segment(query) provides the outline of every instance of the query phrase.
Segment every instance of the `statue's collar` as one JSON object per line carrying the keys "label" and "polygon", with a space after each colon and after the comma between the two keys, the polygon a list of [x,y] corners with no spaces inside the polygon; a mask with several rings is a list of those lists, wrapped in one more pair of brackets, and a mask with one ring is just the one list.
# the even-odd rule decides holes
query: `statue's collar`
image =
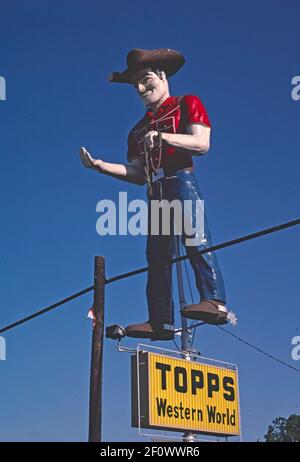
{"label": "statue's collar", "polygon": [[160,106],[156,112],[155,113],[153,112],[149,109],[146,111],[146,115],[148,118],[152,118],[157,116],[163,113],[166,108],[168,108],[176,103],[177,103],[178,97],[173,96],[169,96]]}

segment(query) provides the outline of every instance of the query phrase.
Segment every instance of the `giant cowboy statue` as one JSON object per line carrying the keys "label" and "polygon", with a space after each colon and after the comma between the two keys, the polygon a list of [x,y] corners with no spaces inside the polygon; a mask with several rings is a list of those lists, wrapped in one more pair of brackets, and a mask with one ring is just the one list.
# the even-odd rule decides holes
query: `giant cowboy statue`
{"label": "giant cowboy statue", "polygon": [[[80,150],[81,160],[84,166],[119,179],[141,185],[148,184],[148,197],[149,203],[153,200],[159,201],[166,200],[170,202],[176,199],[183,203],[188,200],[195,202],[202,199],[194,173],[193,156],[203,155],[208,151],[210,144],[211,125],[205,109],[199,98],[193,95],[170,96],[168,78],[177,72],[186,61],[179,51],[168,49],[157,49],[153,50],[133,49],[127,54],[127,69],[120,73],[115,71],[108,79],[113,82],[133,85],[139,97],[147,108],[145,115],[131,130],[128,137],[128,150],[127,154],[128,164],[116,164],[93,158],[83,146]],[[148,233],[146,254],[149,267],[146,292],[147,296],[149,317],[146,322],[130,325],[125,329],[127,337],[148,338],[154,340],[170,340],[174,338],[174,312],[172,296],[172,266],[170,262],[174,256],[174,239],[172,234]],[[228,320],[223,279],[215,254],[211,252],[200,254],[196,252],[212,245],[206,217],[204,214],[204,231],[200,242],[196,246],[186,245],[186,234],[182,231],[182,241],[195,275],[196,284],[200,297],[200,303],[185,306],[181,314],[187,318],[213,324],[225,324]],[[195,207],[190,215],[191,227],[195,222]]]}

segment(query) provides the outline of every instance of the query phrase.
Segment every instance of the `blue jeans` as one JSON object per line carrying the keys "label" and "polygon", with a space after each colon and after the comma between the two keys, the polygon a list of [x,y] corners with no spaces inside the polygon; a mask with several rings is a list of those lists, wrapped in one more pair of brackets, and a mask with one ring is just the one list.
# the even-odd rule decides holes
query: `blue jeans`
{"label": "blue jeans", "polygon": [[[151,225],[150,204],[149,199],[149,231],[147,241],[146,257],[149,267],[146,293],[147,297],[150,323],[158,329],[163,324],[174,324],[174,305],[172,295],[172,265],[168,263],[174,256],[175,251],[173,234],[163,235],[161,231],[159,235],[151,235],[150,229]],[[182,224],[182,241],[194,272],[196,286],[200,296],[200,300],[217,300],[225,303],[225,289],[222,274],[215,254],[211,252],[201,255],[190,255],[196,251],[213,246],[206,216],[204,213],[204,230],[199,245],[186,245],[186,238],[192,236],[186,236],[183,223]],[[163,178],[153,183],[153,191],[152,200],[160,200],[165,199],[170,202],[177,198],[184,209],[184,200],[191,200],[195,204],[197,200],[202,200],[201,194],[193,172],[183,171],[176,171],[172,176]],[[189,217],[191,224],[195,229],[196,219],[196,208],[195,205]],[[171,216],[171,230],[174,220]],[[182,222],[184,218],[182,213]]]}

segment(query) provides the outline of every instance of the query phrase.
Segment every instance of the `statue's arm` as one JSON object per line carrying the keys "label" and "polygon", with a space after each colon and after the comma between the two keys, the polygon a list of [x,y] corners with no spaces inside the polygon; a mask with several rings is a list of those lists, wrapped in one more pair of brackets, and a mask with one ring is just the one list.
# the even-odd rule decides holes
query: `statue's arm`
{"label": "statue's arm", "polygon": [[211,128],[207,126],[197,123],[193,123],[186,126],[188,134],[180,134],[162,133],[162,139],[170,146],[189,151],[192,151],[196,155],[200,155],[204,154],[209,150],[210,144],[210,140]]}
{"label": "statue's arm", "polygon": [[163,133],[162,138],[166,144],[179,149],[189,151],[195,155],[200,155],[204,154],[209,150],[210,144],[211,124],[204,106],[198,96],[194,95],[184,95],[184,104],[181,106],[183,111],[182,115],[186,129],[186,134],[174,133],[176,134],[168,133]]}

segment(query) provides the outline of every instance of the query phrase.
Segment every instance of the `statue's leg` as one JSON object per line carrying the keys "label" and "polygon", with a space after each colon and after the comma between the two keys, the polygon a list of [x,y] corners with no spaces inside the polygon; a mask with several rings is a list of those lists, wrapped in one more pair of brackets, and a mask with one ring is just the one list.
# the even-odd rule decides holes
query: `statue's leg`
{"label": "statue's leg", "polygon": [[[170,262],[174,255],[174,243],[172,235],[163,235],[160,229],[158,234],[151,233],[151,204],[149,200],[149,211],[148,222],[149,228],[148,232],[146,253],[147,261],[149,266],[146,290],[149,316],[148,321],[138,324],[133,324],[126,327],[126,335],[131,337],[140,338],[151,338],[151,340],[172,340],[174,337],[174,310],[172,296],[172,267]],[[153,195],[152,199],[161,201],[162,197],[162,182],[157,182],[153,184]]]}
{"label": "statue's leg", "polygon": [[[160,227],[158,236],[151,234],[151,209],[149,200],[149,230],[147,240],[146,256],[148,264],[150,267],[148,271],[147,285],[146,289],[149,315],[149,320],[156,329],[166,328],[169,325],[174,325],[174,306],[172,296],[172,266],[169,262],[174,256],[174,241],[172,235],[163,235]],[[153,200],[160,200],[163,198],[162,191],[162,184],[153,184]]]}
{"label": "statue's leg", "polygon": [[[201,301],[206,300],[216,300],[225,303],[225,291],[223,277],[216,256],[214,252],[209,252],[202,255],[194,253],[198,250],[201,250],[212,246],[212,242],[207,220],[205,212],[203,219],[199,224],[201,228],[195,232],[200,234],[197,237],[197,245],[187,245],[188,239],[192,239],[183,230],[182,240],[184,245],[194,272],[196,285],[200,296]],[[185,214],[185,220],[190,220],[190,224],[194,229],[196,226],[196,202],[202,200],[202,197],[197,182],[193,173],[189,172],[180,172],[178,175],[178,194],[181,201],[188,200],[193,201],[192,213]]]}
{"label": "statue's leg", "polygon": [[[166,262],[173,258],[174,252],[173,240],[168,236],[148,236],[147,247],[147,260],[150,267],[148,272],[147,287],[146,289],[149,313],[149,317],[150,323],[154,325],[169,324],[174,325],[174,318],[172,294],[172,266]],[[160,266],[150,266],[158,264]]]}

